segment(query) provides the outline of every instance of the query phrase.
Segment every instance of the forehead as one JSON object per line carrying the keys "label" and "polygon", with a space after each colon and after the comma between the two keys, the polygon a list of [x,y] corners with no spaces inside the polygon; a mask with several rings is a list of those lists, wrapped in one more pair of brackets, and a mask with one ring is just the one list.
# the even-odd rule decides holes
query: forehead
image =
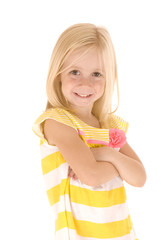
{"label": "forehead", "polygon": [[95,69],[99,69],[103,70],[104,67],[102,55],[100,51],[101,50],[99,50],[95,48],[89,49],[86,47],[83,48],[74,50],[67,58],[64,62],[64,68],[69,68],[73,66],[77,66],[81,68],[85,68],[90,70]]}

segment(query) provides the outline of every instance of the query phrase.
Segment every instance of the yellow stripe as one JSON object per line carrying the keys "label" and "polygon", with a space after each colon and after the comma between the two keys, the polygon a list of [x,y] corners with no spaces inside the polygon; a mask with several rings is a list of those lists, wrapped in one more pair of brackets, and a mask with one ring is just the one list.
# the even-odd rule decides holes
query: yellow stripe
{"label": "yellow stripe", "polygon": [[83,204],[88,206],[97,207],[109,207],[114,205],[121,204],[126,202],[126,193],[124,187],[124,186],[107,191],[94,191],[84,188],[79,187],[72,185],[70,185],[70,180],[68,177],[67,179],[63,179],[60,184],[48,190],[47,193],[50,204],[51,205],[55,204],[57,202],[58,196],[56,199],[56,196],[67,194],[68,194],[71,201],[76,203]]}
{"label": "yellow stripe", "polygon": [[[59,111],[59,113],[63,114],[63,112],[77,125],[80,130],[82,128],[86,133],[88,137],[88,133],[92,128],[92,132],[97,133],[103,132],[102,130],[104,130],[104,131],[104,135],[108,129],[103,129],[94,128],[90,126],[82,121],[76,116],[70,113],[69,112],[62,109],[57,108],[57,111]],[[124,120],[120,117],[114,114],[113,114],[109,116],[110,123],[109,124],[109,128],[117,128],[122,130],[126,133],[128,129],[129,123]],[[105,136],[104,137],[105,139]]]}
{"label": "yellow stripe", "polygon": [[52,118],[56,120],[66,124],[70,126],[75,128],[71,120],[65,115],[64,110],[61,112],[62,111],[58,111],[60,110],[56,108],[54,109],[50,109],[43,112],[38,118],[35,122],[34,124],[38,124],[42,123],[45,119],[50,118]]}
{"label": "yellow stripe", "polygon": [[124,120],[120,117],[114,114],[110,117],[110,128],[117,128],[122,130],[126,133],[128,129],[129,125],[129,123]]}
{"label": "yellow stripe", "polygon": [[76,220],[73,216],[71,212],[70,212],[65,211],[58,214],[58,217],[55,223],[55,231],[57,231],[65,227],[67,227],[71,229],[77,229],[77,233],[81,236],[85,237],[102,238],[114,238],[123,236],[130,233],[130,232],[132,228],[132,224],[131,220],[130,215],[125,219],[123,220],[107,223],[94,223],[87,221],[80,220]]}
{"label": "yellow stripe", "polygon": [[[82,140],[87,146],[91,148],[94,147],[94,148],[97,147],[101,147],[106,145],[95,143],[88,143],[86,142],[86,138],[89,139],[86,137],[87,138],[83,137],[85,136],[79,135]],[[109,142],[109,140],[107,139],[105,140],[104,138],[103,141],[105,141]],[[97,137],[94,139],[98,140],[99,140]],[[93,138],[88,138],[92,140],[93,140]],[[102,142],[102,139],[101,140]]]}
{"label": "yellow stripe", "polygon": [[51,154],[50,154],[41,160],[41,163],[43,175],[46,174],[51,171],[59,167],[61,164],[66,163],[66,162],[59,151],[56,152]]}
{"label": "yellow stripe", "polygon": [[48,190],[47,193],[48,199],[51,206],[58,202],[59,202],[60,198],[60,191],[62,188],[63,187],[62,184],[58,184],[57,186],[53,187],[53,188]]}

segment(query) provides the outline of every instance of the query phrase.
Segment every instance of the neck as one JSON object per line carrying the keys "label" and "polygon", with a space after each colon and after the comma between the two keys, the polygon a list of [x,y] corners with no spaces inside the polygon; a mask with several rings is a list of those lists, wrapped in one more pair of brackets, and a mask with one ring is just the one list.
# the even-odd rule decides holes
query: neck
{"label": "neck", "polygon": [[75,114],[79,119],[88,124],[94,127],[100,128],[100,124],[97,118],[93,115],[91,110],[88,110],[84,108],[81,109],[81,108],[77,109],[74,109]]}
{"label": "neck", "polygon": [[82,119],[91,119],[93,117],[92,110],[93,109],[89,108],[88,109],[84,107],[80,108],[82,107],[78,108],[73,108],[74,111],[76,116],[80,118],[80,119],[84,118]]}

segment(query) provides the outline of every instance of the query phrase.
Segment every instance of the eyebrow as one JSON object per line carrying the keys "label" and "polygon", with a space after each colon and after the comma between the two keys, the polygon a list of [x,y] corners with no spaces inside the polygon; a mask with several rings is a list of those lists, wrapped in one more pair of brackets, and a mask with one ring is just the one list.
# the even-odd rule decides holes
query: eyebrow
{"label": "eyebrow", "polygon": [[[81,69],[82,71],[82,68],[78,66],[74,65],[72,65],[68,68],[71,69],[71,68],[76,70],[78,69]],[[96,71],[100,72],[104,72],[103,69],[96,68],[92,71],[96,72]]]}

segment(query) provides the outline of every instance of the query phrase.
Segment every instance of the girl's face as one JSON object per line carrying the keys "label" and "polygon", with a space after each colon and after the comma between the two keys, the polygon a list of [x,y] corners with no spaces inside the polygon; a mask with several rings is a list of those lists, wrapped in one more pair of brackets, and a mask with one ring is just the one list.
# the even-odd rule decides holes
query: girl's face
{"label": "girl's face", "polygon": [[64,63],[63,68],[68,70],[63,71],[60,78],[62,89],[61,89],[64,96],[69,103],[73,107],[87,109],[91,111],[94,103],[97,100],[103,95],[105,84],[105,74],[102,61],[100,55],[96,49],[90,49],[85,55],[81,56],[83,50],[76,50],[68,57]]}

